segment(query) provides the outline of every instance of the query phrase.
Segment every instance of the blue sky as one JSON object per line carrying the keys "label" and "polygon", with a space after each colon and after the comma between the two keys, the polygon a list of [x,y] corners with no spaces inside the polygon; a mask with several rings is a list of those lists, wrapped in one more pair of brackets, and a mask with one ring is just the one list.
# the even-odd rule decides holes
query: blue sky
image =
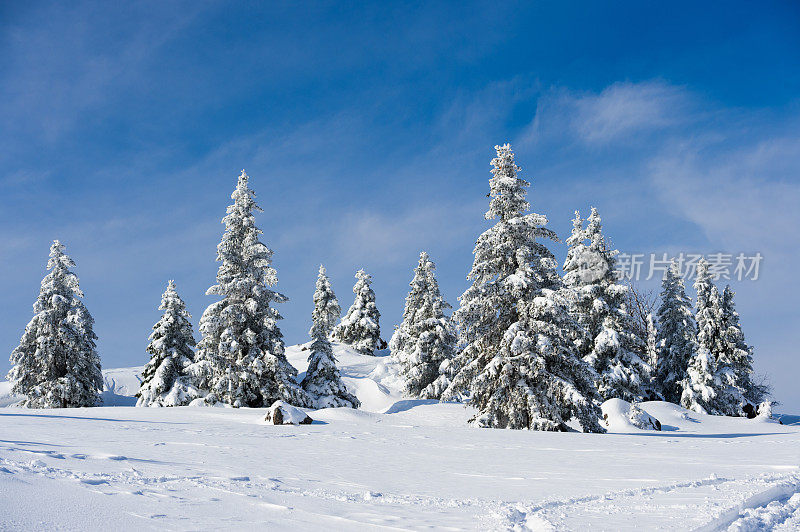
{"label": "blue sky", "polygon": [[[220,223],[240,169],[245,168],[265,212],[257,218],[274,253],[280,290],[292,299],[281,308],[287,343],[306,341],[317,266],[326,264],[343,307],[350,306],[354,271],[361,266],[373,274],[386,339],[401,316],[407,285],[420,250],[426,249],[437,263],[442,290],[452,304],[465,288],[475,237],[484,230],[489,163],[495,143],[511,142],[531,187],[533,211],[548,215],[551,227],[565,238],[573,211],[597,206],[612,243],[624,252],[762,252],[764,259],[760,280],[733,282],[747,340],[755,346],[757,371],[769,374],[778,401],[800,407],[797,302],[800,297],[795,271],[800,260],[800,6],[795,2],[637,2],[600,7],[591,2],[349,4],[166,2],[56,4],[33,2],[0,3],[0,288],[0,351],[10,353],[30,318],[52,238],[62,239],[75,260],[88,307],[95,317],[104,367],[144,364],[144,348],[166,280],[173,277],[196,319],[213,299],[204,295],[216,272],[215,249],[223,228]],[[559,258],[564,246],[551,246]]]}

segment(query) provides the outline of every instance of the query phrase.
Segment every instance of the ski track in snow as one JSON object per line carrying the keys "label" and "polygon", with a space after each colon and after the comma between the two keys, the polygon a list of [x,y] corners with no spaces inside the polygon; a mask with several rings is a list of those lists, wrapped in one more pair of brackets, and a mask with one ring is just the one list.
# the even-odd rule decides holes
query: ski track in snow
{"label": "ski track in snow", "polygon": [[[459,405],[402,399],[383,357],[365,357],[334,346],[345,381],[363,402],[363,410],[331,409],[309,412],[318,423],[301,427],[274,427],[260,423],[266,409],[176,408],[165,409],[107,408],[42,411],[0,409],[0,530],[41,529],[191,530],[199,528],[248,529],[465,530],[698,530],[703,531],[800,530],[800,429],[762,421],[701,416],[664,403],[644,403],[642,408],[671,429],[658,433],[616,423],[608,436],[477,429],[465,425],[472,412]],[[138,384],[136,368],[109,370],[105,376],[107,395],[115,405],[129,405]],[[286,350],[292,364],[304,371],[306,352],[296,345]]]}
{"label": "ski track in snow", "polygon": [[[705,516],[717,514],[702,526],[686,527],[696,532],[776,530],[796,530],[800,522],[800,474],[764,475],[738,480],[712,477],[696,481],[613,492],[597,495],[549,501],[533,505],[511,504],[503,508],[502,516],[507,530],[580,530],[590,517],[594,530],[616,530],[625,526],[615,521],[615,516],[621,516],[626,523],[630,514],[643,513],[653,514],[663,510],[666,514],[677,507],[669,501],[688,497],[702,502],[692,509],[684,505],[681,512]],[[731,494],[723,504],[730,504],[737,498],[742,499],[730,507],[720,511],[718,502],[703,497],[702,490],[708,487]],[[665,528],[683,529],[680,524],[670,525],[665,514],[662,524]],[[748,497],[753,490],[758,490]]]}

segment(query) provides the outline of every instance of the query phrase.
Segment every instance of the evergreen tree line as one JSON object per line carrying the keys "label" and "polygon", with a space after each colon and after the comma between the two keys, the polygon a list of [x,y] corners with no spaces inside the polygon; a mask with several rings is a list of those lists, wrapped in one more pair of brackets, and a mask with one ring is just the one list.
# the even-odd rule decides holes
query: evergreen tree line
{"label": "evergreen tree line", "polygon": [[[339,323],[341,310],[324,268],[320,267],[314,298],[308,371],[298,384],[297,370],[287,361],[283,337],[277,322],[283,318],[274,306],[289,299],[274,289],[278,275],[271,265],[273,252],[260,239],[261,231],[256,227],[254,213],[260,211],[244,170],[232,195],[233,201],[222,221],[226,228],[217,250],[218,269],[215,283],[206,293],[221,298],[207,307],[199,322],[201,341],[195,342],[190,314],[171,279],[161,299],[162,316],[154,326],[145,351],[151,356],[143,370],[137,405],[159,407],[222,403],[237,407],[267,407],[279,399],[300,407],[315,408],[346,406],[356,408],[361,404],[342,382],[330,342],[331,338],[350,345],[362,354],[373,355],[376,349],[385,347],[380,337],[379,315],[370,276],[361,269],[356,273],[355,302]],[[98,406],[103,383],[92,318],[83,304],[77,276],[69,269],[76,265],[64,252],[64,246],[58,240],[52,244],[48,270],[34,308],[35,315],[11,356],[12,368],[8,376],[13,383],[11,392],[25,396],[20,405],[35,408]]]}
{"label": "evergreen tree line", "polygon": [[[403,381],[406,396],[469,403],[478,411],[472,421],[479,426],[522,429],[603,432],[599,404],[613,397],[633,402],[658,398],[709,414],[740,415],[752,413],[768,394],[767,387],[753,379],[752,348],[745,343],[730,286],[721,295],[701,261],[694,286],[697,296],[694,312],[676,263],[665,273],[656,316],[647,315],[647,327],[637,326],[627,307],[629,287],[620,284],[615,272],[615,251],[606,244],[598,211],[593,208],[585,221],[576,213],[561,276],[554,256],[543,241],[560,242],[545,216],[531,212],[527,197],[528,182],[521,178],[510,146],[495,146],[486,220],[497,220],[476,242],[469,286],[451,317],[435,276],[435,263],[422,251],[412,280],[403,316],[389,343],[392,365]],[[278,277],[271,263],[273,253],[261,240],[254,216],[260,209],[243,170],[224,219],[225,231],[217,250],[217,282],[206,293],[221,298],[207,307],[199,322],[201,340],[195,344],[190,315],[171,280],[161,298],[162,318],[153,326],[138,406],[169,406],[222,403],[237,407],[264,407],[278,400],[307,408],[359,407],[359,400],[347,390],[337,368],[330,340],[347,344],[363,355],[372,355],[383,346],[371,277],[362,270],[356,272],[355,301],[344,317],[324,268],[320,267],[314,295],[308,371],[299,384],[296,369],[287,361],[275,305],[289,299],[273,289]],[[102,382],[91,317],[83,305],[73,263],[56,240],[33,317],[12,357],[12,391],[26,396],[23,405],[36,408],[98,405]]]}
{"label": "evergreen tree line", "polygon": [[442,299],[433,274],[434,266],[425,252],[421,255],[406,303],[403,321],[389,343],[409,396],[467,401],[478,410],[472,422],[484,427],[568,431],[578,427],[588,432],[602,432],[599,404],[614,397],[628,401],[667,400],[700,413],[735,416],[753,415],[768,395],[768,387],[753,378],[753,349],[745,343],[729,285],[720,296],[704,260],[700,262],[694,287],[698,294],[694,310],[675,262],[663,278],[657,315],[646,314],[644,327],[637,323],[629,306],[632,287],[620,284],[615,267],[616,251],[607,244],[598,210],[593,207],[585,221],[576,211],[562,275],[558,275],[555,257],[542,241],[560,241],[547,227],[547,217],[530,212],[526,190],[531,184],[521,178],[510,145],[496,146],[497,156],[491,161],[490,202],[485,218],[498,221],[476,240],[473,266],[467,278],[473,282],[459,299],[460,305],[449,321],[443,313],[448,306]]}

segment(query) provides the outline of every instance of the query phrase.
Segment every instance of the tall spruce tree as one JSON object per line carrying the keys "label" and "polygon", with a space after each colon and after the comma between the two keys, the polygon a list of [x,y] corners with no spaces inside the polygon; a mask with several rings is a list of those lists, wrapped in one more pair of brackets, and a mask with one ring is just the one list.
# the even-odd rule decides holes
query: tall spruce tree
{"label": "tall spruce tree", "polygon": [[735,308],[734,297],[735,293],[728,284],[723,292],[721,303],[723,338],[723,342],[726,357],[730,362],[736,377],[736,383],[742,391],[745,401],[755,409],[768,395],[769,389],[765,384],[755,383],[753,365],[753,348],[746,343],[739,321],[739,315]]}
{"label": "tall spruce tree", "polygon": [[661,303],[657,311],[658,323],[658,333],[656,339],[657,363],[655,367],[655,386],[667,402],[680,403],[682,391],[681,381],[686,377],[689,364],[698,348],[696,340],[697,332],[694,318],[691,308],[691,301],[686,293],[677,262],[673,261],[662,280]]}
{"label": "tall spruce tree", "polygon": [[142,384],[137,394],[137,406],[176,406],[188,404],[200,394],[192,384],[187,370],[194,360],[193,348],[196,344],[192,330],[191,317],[176,289],[175,282],[171,279],[162,297],[159,309],[164,311],[162,316],[154,326],[146,350],[151,356],[142,373]]}
{"label": "tall spruce tree", "polygon": [[359,352],[365,355],[375,356],[375,350],[381,348],[381,343],[385,346],[380,337],[380,313],[377,308],[375,294],[371,287],[372,277],[361,268],[355,275],[357,280],[353,289],[355,296],[354,302],[337,327],[333,330],[333,337],[338,341],[350,345]]}
{"label": "tall spruce tree", "polygon": [[389,344],[393,361],[398,365],[405,382],[405,394],[410,397],[418,397],[426,399],[438,399],[449,384],[451,375],[449,370],[451,361],[454,356],[456,339],[448,319],[443,312],[451,306],[442,297],[434,272],[436,267],[425,251],[420,253],[419,262],[410,285],[411,289],[407,296],[402,322],[395,331]]}
{"label": "tall spruce tree", "polygon": [[99,404],[103,383],[100,361],[95,342],[97,338],[93,330],[94,320],[81,300],[83,296],[77,276],[69,269],[76,265],[66,253],[64,247],[57,239],[51,246],[47,268],[49,272],[41,282],[40,294],[33,306],[35,315],[27,325],[18,347],[13,350],[10,359],[13,366],[7,377],[12,383],[12,393],[26,396],[20,405],[32,408],[62,408],[95,406]]}
{"label": "tall spruce tree", "polygon": [[460,327],[460,338],[465,347],[457,357],[455,366],[458,370],[442,399],[449,400],[466,395],[478,412],[471,422],[484,427],[565,431],[573,419],[578,421],[584,431],[605,432],[599,423],[598,396],[593,384],[593,370],[580,357],[574,343],[581,333],[580,326],[570,317],[554,255],[538,240],[543,239],[558,241],[556,234],[545,227],[547,220],[545,216],[532,213],[524,214],[529,208],[525,190],[530,184],[518,177],[519,168],[515,163],[511,145],[495,146],[498,155],[491,162],[493,167],[490,182],[490,205],[485,219],[500,219],[478,238],[474,251],[474,262],[468,277],[473,282],[460,299],[461,304],[454,317]]}
{"label": "tall spruce tree", "polygon": [[310,330],[312,341],[310,346],[309,365],[305,376],[302,382],[302,388],[308,393],[314,408],[344,407],[357,408],[361,405],[359,400],[349,392],[342,381],[328,337],[340,313],[340,309],[323,266],[320,266],[315,292],[313,297],[315,305],[312,314],[312,326]]}
{"label": "tall spruce tree", "polygon": [[572,314],[584,328],[587,334],[579,343],[586,361],[592,365],[598,375],[596,385],[603,400],[618,398],[633,402],[644,398],[649,381],[650,367],[641,359],[646,353],[646,343],[637,335],[635,325],[625,306],[628,287],[618,283],[615,268],[615,257],[618,251],[609,249],[602,233],[601,217],[593,206],[585,228],[578,212],[573,222],[573,231],[567,242],[569,249],[564,265],[564,282],[574,293],[572,300]]}
{"label": "tall spruce tree", "polygon": [[713,284],[706,260],[701,259],[698,264],[694,287],[697,293],[695,317],[698,329],[697,340],[699,348],[689,364],[687,375],[681,383],[682,389],[681,404],[686,408],[702,413],[721,415],[738,416],[742,415],[745,402],[744,394],[737,381],[737,377],[732,361],[726,352],[725,333],[723,326],[723,316],[721,299],[717,287]]}
{"label": "tall spruce tree", "polygon": [[223,219],[226,229],[217,250],[217,261],[221,262],[217,275],[217,283],[208,289],[207,294],[219,296],[223,299],[209,305],[201,317],[199,329],[202,335],[196,357],[197,362],[190,368],[198,387],[210,391],[205,400],[209,402],[219,401],[237,407],[268,407],[277,399],[302,407],[308,403],[308,397],[294,380],[297,373],[285,357],[283,336],[277,324],[282,317],[272,304],[288,301],[287,297],[271,289],[277,282],[277,274],[271,263],[273,252],[258,239],[262,233],[255,225],[254,212],[263,210],[256,204],[255,193],[248,186],[249,175],[242,171],[232,197],[234,203],[228,207],[227,214]]}

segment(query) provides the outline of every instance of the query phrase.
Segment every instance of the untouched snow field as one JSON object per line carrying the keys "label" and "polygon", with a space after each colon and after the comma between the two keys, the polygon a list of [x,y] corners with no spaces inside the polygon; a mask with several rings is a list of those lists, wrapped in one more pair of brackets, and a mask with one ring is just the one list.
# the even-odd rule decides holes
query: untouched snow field
{"label": "untouched snow field", "polygon": [[[105,370],[104,408],[51,410],[0,409],[0,530],[146,529],[381,529],[618,530],[623,529],[800,530],[800,425],[699,415],[662,402],[642,403],[641,408],[664,425],[661,432],[638,429],[626,421],[624,404],[609,406],[610,433],[604,435],[476,429],[465,425],[471,411],[461,405],[402,399],[382,357],[364,357],[335,344],[345,382],[363,403],[362,410],[330,409],[309,412],[315,423],[303,426],[271,426],[262,422],[266,409],[197,408],[132,408],[141,367]],[[307,352],[295,345],[286,351],[290,360],[302,373]],[[12,403],[8,383],[0,383],[0,407]],[[797,423],[799,418],[786,416],[785,423]]]}

